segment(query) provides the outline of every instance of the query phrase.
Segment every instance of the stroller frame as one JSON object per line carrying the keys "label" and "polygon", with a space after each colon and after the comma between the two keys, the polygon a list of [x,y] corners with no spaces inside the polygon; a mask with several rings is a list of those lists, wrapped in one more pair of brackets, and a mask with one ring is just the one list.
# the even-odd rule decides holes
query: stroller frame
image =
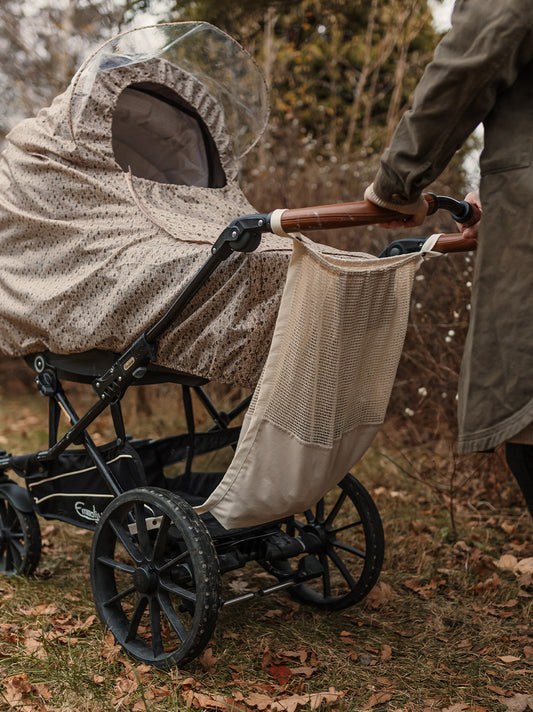
{"label": "stroller frame", "polygon": [[[190,506],[206,499],[223,474],[193,472],[194,456],[237,444],[240,428],[230,424],[248,407],[251,395],[226,414],[218,409],[203,388],[207,380],[154,365],[157,339],[177,318],[217,267],[233,253],[256,250],[263,233],[272,231],[274,220],[281,231],[379,222],[391,214],[378,213],[365,202],[299,211],[283,211],[283,215],[265,214],[249,215],[231,222],[213,245],[209,257],[167,311],[121,355],[98,352],[65,356],[45,352],[25,358],[35,371],[37,388],[49,401],[49,447],[45,450],[20,457],[0,452],[0,571],[6,574],[32,575],[38,565],[40,554],[40,532],[37,516],[65,521],[94,531],[91,556],[91,582],[97,612],[120,645],[136,659],[160,667],[186,663],[201,653],[212,635],[220,607],[287,588],[296,599],[324,610],[340,610],[363,599],[377,582],[383,561],[384,539],[381,519],[371,496],[351,474],[346,475],[335,492],[302,515],[242,529],[226,530],[209,514],[198,515]],[[127,437],[120,401],[130,386],[169,382],[181,384],[187,433],[156,441],[133,441]],[[240,568],[250,561],[257,561],[276,581],[257,591],[226,598],[221,594],[221,574]],[[107,506],[101,512],[81,504],[75,515],[55,504],[56,484],[69,476],[74,482],[71,498],[79,495],[76,482],[98,481],[103,488],[92,494]],[[92,384],[98,400],[79,418],[63,389],[61,379]],[[115,432],[114,443],[98,447],[86,430],[107,407],[111,411]],[[208,431],[196,432],[192,393],[215,423]],[[394,241],[388,255],[419,251],[424,240]],[[163,475],[162,466],[184,461],[185,472],[171,481]],[[61,412],[67,417],[71,428],[58,439]],[[9,468],[25,480],[26,489],[5,475]],[[355,220],[347,206],[363,207],[364,215]],[[465,205],[451,200],[451,207],[456,212]],[[333,208],[333,221],[323,210]],[[316,219],[320,209],[327,222]],[[81,450],[66,450],[72,445],[81,446]],[[434,210],[441,206],[433,195]],[[473,249],[463,243],[457,249]]]}

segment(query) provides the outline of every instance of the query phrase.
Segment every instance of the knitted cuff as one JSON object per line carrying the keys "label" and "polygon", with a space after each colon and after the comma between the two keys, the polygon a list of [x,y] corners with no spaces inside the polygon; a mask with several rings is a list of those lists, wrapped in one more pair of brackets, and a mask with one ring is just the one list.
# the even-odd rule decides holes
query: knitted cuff
{"label": "knitted cuff", "polygon": [[393,211],[408,215],[413,215],[417,213],[424,204],[426,202],[421,194],[416,202],[408,204],[402,203],[398,203],[391,201],[387,201],[379,197],[375,191],[373,183],[367,187],[364,194],[364,198],[376,205]]}

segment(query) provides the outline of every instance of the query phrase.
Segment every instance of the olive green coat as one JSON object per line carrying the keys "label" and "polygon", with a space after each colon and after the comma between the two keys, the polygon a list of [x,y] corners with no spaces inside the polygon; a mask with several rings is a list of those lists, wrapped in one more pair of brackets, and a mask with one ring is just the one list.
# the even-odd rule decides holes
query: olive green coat
{"label": "olive green coat", "polygon": [[463,361],[459,392],[459,452],[472,452],[490,449],[511,438],[533,421],[533,2],[529,0],[457,0],[452,19],[452,28],[440,43],[415,93],[413,108],[405,114],[384,157],[374,184],[375,192],[384,200],[406,204],[413,202],[427,185],[440,174],[455,152],[480,122],[484,124],[485,144],[481,159],[481,199],[483,208],[473,290],[471,319]]}

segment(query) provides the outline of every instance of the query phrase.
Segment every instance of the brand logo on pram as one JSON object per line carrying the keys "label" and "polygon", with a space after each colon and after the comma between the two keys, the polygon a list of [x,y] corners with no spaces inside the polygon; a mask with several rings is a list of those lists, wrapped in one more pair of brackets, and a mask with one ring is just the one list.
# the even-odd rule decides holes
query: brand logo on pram
{"label": "brand logo on pram", "polygon": [[101,515],[96,509],[94,504],[92,510],[87,507],[84,502],[79,501],[75,503],[75,510],[79,517],[83,518],[96,523],[99,521]]}

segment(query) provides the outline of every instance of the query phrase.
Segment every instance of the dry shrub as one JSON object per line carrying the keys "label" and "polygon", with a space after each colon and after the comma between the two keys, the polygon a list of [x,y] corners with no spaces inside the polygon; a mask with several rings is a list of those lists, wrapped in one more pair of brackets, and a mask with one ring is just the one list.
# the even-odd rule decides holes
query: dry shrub
{"label": "dry shrub", "polygon": [[4,395],[13,396],[25,392],[31,391],[34,387],[34,380],[35,374],[26,364],[23,359],[11,358],[5,356],[0,353],[0,395]]}

